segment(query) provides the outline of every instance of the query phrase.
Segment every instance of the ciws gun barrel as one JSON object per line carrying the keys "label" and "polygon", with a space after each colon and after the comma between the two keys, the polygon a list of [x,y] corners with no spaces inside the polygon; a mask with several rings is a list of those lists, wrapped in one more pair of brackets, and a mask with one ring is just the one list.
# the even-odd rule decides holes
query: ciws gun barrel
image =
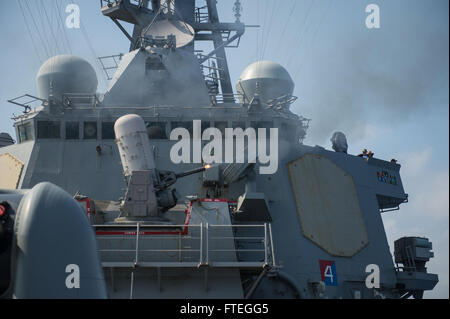
{"label": "ciws gun barrel", "polygon": [[120,117],[116,122],[114,128],[116,137],[116,141],[120,154],[124,175],[126,179],[127,186],[124,198],[121,204],[121,216],[115,222],[140,222],[145,221],[154,222],[163,219],[161,215],[176,205],[179,197],[175,189],[169,189],[178,179],[205,171],[211,166],[209,165],[180,173],[175,173],[171,171],[156,170],[153,152],[151,148],[146,126],[144,120],[138,115],[131,114]]}
{"label": "ciws gun barrel", "polygon": [[204,171],[210,168],[210,165],[205,165],[207,166],[197,168],[192,170],[190,170],[180,173],[175,173],[171,171],[153,170],[155,171],[154,182],[154,188],[158,190],[166,189],[174,184],[175,184],[178,179],[199,173]]}
{"label": "ciws gun barrel", "polygon": [[207,164],[206,166],[191,170],[181,173],[176,174],[177,179],[178,178],[181,178],[192,175],[202,172],[203,172],[210,168],[209,164],[208,166]]}

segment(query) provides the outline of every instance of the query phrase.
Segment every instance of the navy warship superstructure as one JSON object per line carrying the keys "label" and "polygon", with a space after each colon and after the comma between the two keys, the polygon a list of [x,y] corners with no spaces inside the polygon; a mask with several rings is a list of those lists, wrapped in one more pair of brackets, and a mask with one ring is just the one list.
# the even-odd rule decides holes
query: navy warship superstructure
{"label": "navy warship superstructure", "polygon": [[[101,0],[101,13],[115,23],[130,41],[129,53],[101,58],[103,65],[112,60],[117,65],[105,68],[110,81],[105,93],[97,93],[97,73],[85,59],[69,55],[54,56],[43,64],[37,75],[38,96],[28,94],[9,101],[24,107],[24,113],[14,117],[17,143],[7,133],[0,136],[0,294],[5,298],[406,298],[421,298],[438,283],[438,275],[427,273],[426,262],[433,257],[432,246],[426,237],[402,237],[395,242],[392,256],[380,214],[397,209],[409,199],[402,185],[399,164],[364,154],[358,156],[347,154],[347,142],[344,133],[336,132],[331,139],[333,150],[303,144],[310,121],[291,112],[294,84],[287,70],[275,62],[259,61],[246,67],[233,90],[225,49],[238,46],[247,26],[240,21],[240,1],[235,2],[236,22],[220,23],[215,0],[205,0],[205,7],[196,7],[196,0]],[[231,143],[240,136],[247,141],[246,147],[226,155],[230,135]],[[201,41],[213,43],[211,53],[197,50],[195,44]],[[122,26],[123,22],[134,24],[132,35]],[[180,137],[188,141],[186,148],[179,147]],[[249,146],[252,140],[258,144],[258,153]],[[39,107],[32,109],[28,100],[39,102]],[[219,135],[212,147],[211,137]]]}

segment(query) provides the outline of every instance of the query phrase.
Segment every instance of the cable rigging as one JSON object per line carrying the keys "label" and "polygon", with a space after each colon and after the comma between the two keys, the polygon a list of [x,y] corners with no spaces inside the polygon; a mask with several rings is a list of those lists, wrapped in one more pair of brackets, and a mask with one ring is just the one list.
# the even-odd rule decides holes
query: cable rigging
{"label": "cable rigging", "polygon": [[[91,41],[90,40],[87,32],[81,20],[80,22],[80,28],[83,36],[88,46],[96,65],[101,75],[100,77],[103,84],[107,87],[107,80],[106,76],[103,72],[102,68],[98,59],[98,55],[96,53]],[[78,6],[78,4],[73,0],[67,0],[68,5],[69,4],[74,4]]]}
{"label": "cable rigging", "polygon": [[58,41],[53,29],[53,16],[51,21],[50,22],[49,16],[47,12],[45,4],[44,5],[43,0],[40,0],[42,5],[43,10],[50,30],[51,36],[52,36],[55,43],[55,49],[58,51],[55,51],[59,54],[63,52],[62,51],[58,44]]}
{"label": "cable rigging", "polygon": [[59,29],[62,35],[63,41],[65,41],[65,45],[72,56],[72,48],[69,40],[68,37],[63,18],[62,19],[61,12],[61,8],[59,5],[58,0],[54,0],[54,4],[56,13],[56,17],[58,22]]}
{"label": "cable rigging", "polygon": [[24,19],[25,25],[28,33],[37,58],[40,64],[42,64],[43,61],[41,57],[33,36],[25,14],[24,9],[20,0],[18,2],[18,3],[21,13]]}
{"label": "cable rigging", "polygon": [[291,52],[290,56],[288,56],[287,64],[287,68],[289,68],[295,56],[299,51],[299,44],[303,42],[304,40],[304,34],[308,32],[306,31],[310,28],[309,27],[307,23],[315,1],[311,0],[301,27],[301,32],[299,32],[295,42],[294,40],[294,44],[295,46],[294,48]]}
{"label": "cable rigging", "polygon": [[49,58],[56,55],[56,47],[52,42],[50,38],[48,30],[47,31],[44,15],[41,6],[43,5],[38,2],[40,1],[34,1],[36,13],[37,13],[38,20],[40,23],[42,33],[46,43],[48,45],[49,51]]}
{"label": "cable rigging", "polygon": [[307,56],[310,50],[312,49],[318,34],[327,15],[330,10],[329,9],[333,0],[329,0],[327,4],[317,27],[314,33],[312,38],[307,45],[302,58],[298,67],[295,73],[294,72],[295,77],[293,78],[297,78],[305,62]]}
{"label": "cable rigging", "polygon": [[283,29],[278,38],[279,38],[276,48],[280,49],[282,42],[283,38],[286,32],[288,24],[289,24],[292,17],[296,9],[298,2],[299,4],[298,0],[292,0],[291,7],[288,17],[285,22]]}
{"label": "cable rigging", "polygon": [[51,56],[50,49],[48,45],[48,42],[47,44],[43,35],[42,35],[37,23],[35,19],[31,9],[29,5],[27,0],[24,1],[25,5],[26,9],[27,9],[33,23],[35,29],[37,33],[43,48],[44,48],[46,54],[46,58],[48,58]]}
{"label": "cable rigging", "polygon": [[277,5],[277,1],[274,1],[274,5],[273,5],[271,17],[270,17],[268,30],[265,39],[266,37],[266,42],[264,47],[263,50],[261,60],[263,60],[266,52],[269,41],[269,37],[271,32],[274,19],[275,15],[276,12],[277,14],[279,10],[281,6],[282,5]]}

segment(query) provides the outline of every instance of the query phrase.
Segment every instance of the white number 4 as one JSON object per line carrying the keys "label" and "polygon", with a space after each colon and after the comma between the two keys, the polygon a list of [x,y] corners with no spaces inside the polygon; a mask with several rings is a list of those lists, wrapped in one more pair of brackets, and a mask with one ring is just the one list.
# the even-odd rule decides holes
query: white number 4
{"label": "white number 4", "polygon": [[331,282],[332,284],[333,282],[333,277],[334,279],[332,268],[330,265],[327,265],[324,272],[324,277],[326,277],[330,278]]}

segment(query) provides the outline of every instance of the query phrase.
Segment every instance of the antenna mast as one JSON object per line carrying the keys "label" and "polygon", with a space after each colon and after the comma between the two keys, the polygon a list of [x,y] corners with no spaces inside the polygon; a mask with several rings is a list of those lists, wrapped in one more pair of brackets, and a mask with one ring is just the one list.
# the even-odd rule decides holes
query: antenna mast
{"label": "antenna mast", "polygon": [[[214,49],[206,55],[200,57],[199,60],[201,64],[212,58],[216,59],[217,67],[219,74],[219,80],[224,102],[235,102],[231,80],[225,49],[231,47],[238,47],[241,37],[245,32],[245,25],[240,21],[242,6],[240,1],[236,0],[233,9],[237,21],[230,23],[224,23],[220,22],[217,8],[217,0],[206,0],[206,6],[198,9],[195,5],[195,0],[151,0],[151,8],[149,8],[150,0],[139,0],[137,5],[136,1],[124,0],[115,1],[113,0],[101,0],[103,15],[110,17],[130,41],[130,51],[135,50],[144,30],[154,21],[158,19],[176,18],[192,26],[195,31],[195,41],[210,41],[214,44]],[[127,32],[118,20],[127,22],[135,25],[132,36]],[[168,10],[164,13],[161,7],[166,5],[171,5],[174,10]],[[182,49],[194,50],[194,45],[189,45]],[[206,8],[207,14],[200,11]],[[232,45],[233,42],[237,42],[236,44]]]}

